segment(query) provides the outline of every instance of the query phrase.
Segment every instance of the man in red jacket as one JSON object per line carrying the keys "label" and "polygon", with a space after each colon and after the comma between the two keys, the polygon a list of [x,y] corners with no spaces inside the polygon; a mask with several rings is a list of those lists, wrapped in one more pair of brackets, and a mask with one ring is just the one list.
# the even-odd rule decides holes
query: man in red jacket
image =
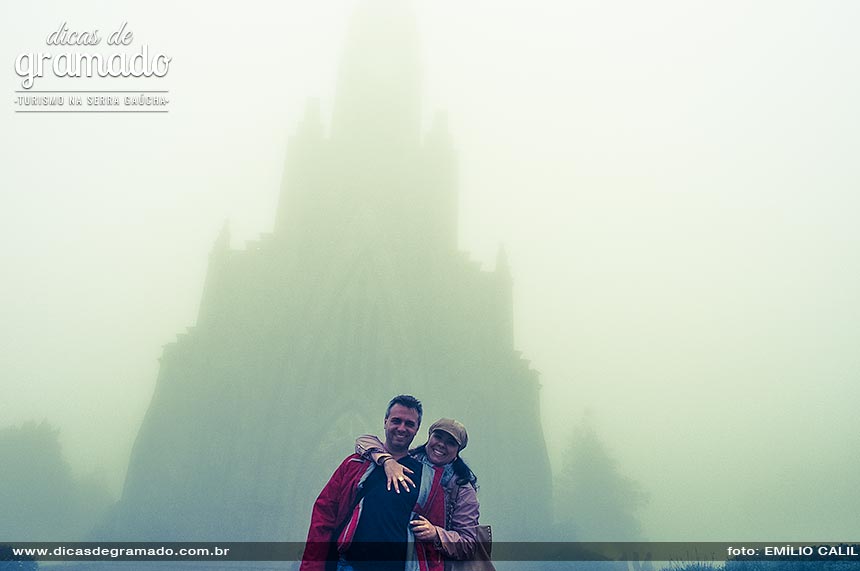
{"label": "man in red jacket", "polygon": [[390,401],[384,419],[385,449],[392,457],[383,461],[397,461],[412,470],[412,479],[416,484],[409,492],[397,494],[387,492],[384,470],[355,454],[346,458],[335,471],[314,504],[309,532],[300,571],[326,571],[336,569],[340,571],[435,571],[443,568],[441,553],[430,543],[417,541],[408,522],[424,518],[436,525],[444,525],[445,516],[444,493],[440,483],[442,471],[409,457],[408,450],[419,428],[423,411],[420,401],[409,395],[400,395]]}

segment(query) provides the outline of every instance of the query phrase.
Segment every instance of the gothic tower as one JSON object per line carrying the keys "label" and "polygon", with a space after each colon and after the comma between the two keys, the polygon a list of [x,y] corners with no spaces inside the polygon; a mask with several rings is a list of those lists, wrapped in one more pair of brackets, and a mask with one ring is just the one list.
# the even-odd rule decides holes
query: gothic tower
{"label": "gothic tower", "polygon": [[482,514],[501,538],[536,539],[551,520],[549,467],[540,420],[538,375],[513,347],[511,275],[503,251],[494,272],[483,271],[457,248],[457,159],[445,116],[438,113],[425,133],[421,130],[420,67],[414,18],[404,0],[365,0],[354,15],[339,73],[330,129],[326,130],[319,103],[311,101],[289,140],[274,232],[241,250],[231,250],[226,226],[212,248],[197,324],[164,349],[156,389],[134,446],[123,494],[104,533],[119,540],[302,540],[306,534],[311,505],[324,482],[361,432],[380,433],[386,402],[397,393],[413,393],[425,403],[425,425],[414,443],[424,442],[428,425],[439,416],[459,417],[469,428],[470,444],[465,456],[480,478]]}

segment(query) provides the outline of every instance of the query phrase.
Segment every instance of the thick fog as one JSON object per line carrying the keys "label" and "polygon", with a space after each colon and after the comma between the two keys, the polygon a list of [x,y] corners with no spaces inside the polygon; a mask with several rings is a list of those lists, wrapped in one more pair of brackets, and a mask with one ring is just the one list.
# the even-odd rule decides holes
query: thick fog
{"label": "thick fog", "polygon": [[[414,3],[422,52],[424,117],[446,110],[460,166],[460,248],[490,271],[503,245],[513,273],[516,346],[541,374],[544,429],[556,475],[576,429],[586,416],[624,475],[637,482],[650,499],[638,513],[645,538],[656,540],[849,540],[856,533],[860,499],[860,356],[860,160],[860,81],[856,72],[860,6],[848,1],[609,2],[420,0]],[[59,429],[64,453],[76,474],[98,474],[118,497],[133,442],[154,388],[161,348],[195,322],[210,248],[227,220],[235,250],[272,229],[286,146],[309,98],[318,98],[327,119],[352,1],[208,3],[71,1],[5,2],[0,12],[0,49],[8,98],[0,116],[0,429],[42,419]],[[65,21],[73,29],[110,31],[127,21],[137,40],[173,57],[168,76],[133,87],[170,90],[169,113],[159,115],[16,114],[11,99],[21,87],[12,65],[21,52],[51,51],[44,39]],[[44,77],[38,89],[78,89],[111,81]]]}

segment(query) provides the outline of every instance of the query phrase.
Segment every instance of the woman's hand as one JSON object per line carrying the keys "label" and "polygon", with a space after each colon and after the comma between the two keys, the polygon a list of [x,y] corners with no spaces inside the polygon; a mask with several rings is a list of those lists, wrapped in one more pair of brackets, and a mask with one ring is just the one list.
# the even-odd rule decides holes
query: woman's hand
{"label": "woman's hand", "polygon": [[429,542],[437,539],[438,534],[435,526],[422,516],[418,515],[416,519],[409,522],[412,527],[412,531],[415,538],[421,541]]}
{"label": "woman's hand", "polygon": [[400,486],[402,486],[407,493],[410,492],[409,486],[415,486],[412,480],[406,474],[413,474],[412,470],[404,466],[392,458],[384,462],[383,466],[387,479],[387,490],[390,491],[393,484],[396,493],[400,494]]}

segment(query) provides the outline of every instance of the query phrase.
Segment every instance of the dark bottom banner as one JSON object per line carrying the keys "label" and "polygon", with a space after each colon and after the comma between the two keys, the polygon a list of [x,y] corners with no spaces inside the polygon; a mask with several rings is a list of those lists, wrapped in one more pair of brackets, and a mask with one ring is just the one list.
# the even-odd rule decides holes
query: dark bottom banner
{"label": "dark bottom banner", "polygon": [[[697,561],[701,562],[760,561],[860,562],[860,542],[807,543],[727,542],[494,542],[491,551],[493,561],[528,562],[600,562]],[[198,543],[106,542],[102,543],[0,543],[0,562],[96,562],[103,561],[192,562],[196,561],[219,562],[295,562],[304,559],[318,560],[330,556],[329,544],[308,544],[293,542],[226,542]],[[385,552],[384,546],[371,546],[381,553]],[[0,570],[12,567],[0,566]]]}

